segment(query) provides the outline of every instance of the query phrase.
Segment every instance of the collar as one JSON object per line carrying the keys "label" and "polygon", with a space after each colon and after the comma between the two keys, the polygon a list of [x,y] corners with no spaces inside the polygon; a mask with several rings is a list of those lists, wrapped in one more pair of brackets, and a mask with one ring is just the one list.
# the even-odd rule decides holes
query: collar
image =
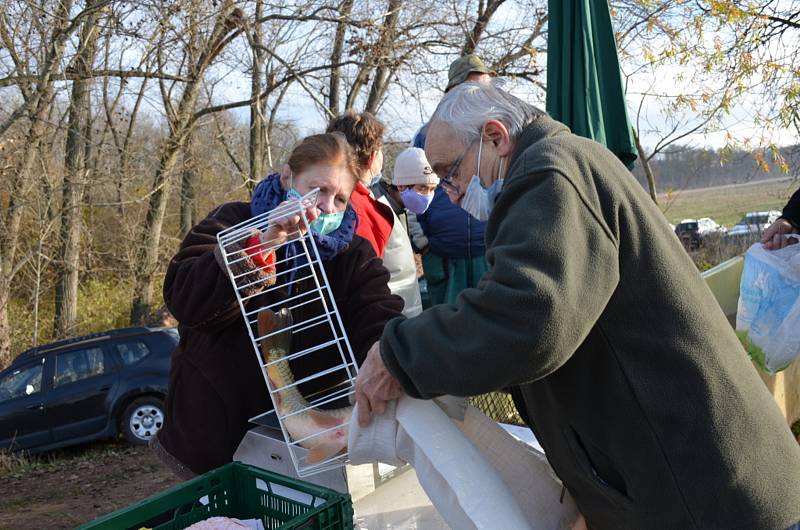
{"label": "collar", "polygon": [[510,175],[511,168],[515,163],[519,156],[532,145],[547,138],[567,134],[572,134],[569,128],[562,123],[555,120],[547,115],[542,115],[532,121],[525,127],[517,139],[515,148],[513,153],[509,160],[509,168],[506,175]]}
{"label": "collar", "polygon": [[358,180],[353,192],[357,192],[361,195],[372,196],[372,195],[369,189],[359,180]]}

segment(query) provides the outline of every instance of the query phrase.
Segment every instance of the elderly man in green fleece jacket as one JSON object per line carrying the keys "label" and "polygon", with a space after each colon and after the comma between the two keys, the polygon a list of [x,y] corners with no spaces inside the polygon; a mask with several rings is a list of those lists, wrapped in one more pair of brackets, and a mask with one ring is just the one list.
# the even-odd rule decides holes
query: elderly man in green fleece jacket
{"label": "elderly man in green fleece jacket", "polygon": [[425,150],[434,170],[448,182],[451,198],[467,210],[490,209],[486,238],[489,271],[476,288],[464,290],[454,305],[438,305],[412,319],[392,319],[362,366],[355,387],[362,425],[403,391],[415,398],[431,398],[444,394],[468,396],[510,387],[555,470],[593,530],[734,530],[784,530],[800,521],[800,449],[714,299],[661,213],[626,169],[604,146],[577,136],[539,110],[492,85],[468,83],[451,90],[441,102],[430,124]]}

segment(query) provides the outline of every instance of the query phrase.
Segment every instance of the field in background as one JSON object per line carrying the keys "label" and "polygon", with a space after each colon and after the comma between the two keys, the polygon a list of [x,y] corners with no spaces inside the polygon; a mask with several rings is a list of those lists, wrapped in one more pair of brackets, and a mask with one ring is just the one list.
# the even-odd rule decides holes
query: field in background
{"label": "field in background", "polygon": [[710,217],[719,223],[729,228],[742,218],[745,213],[750,211],[781,210],[790,196],[800,185],[796,179],[784,178],[748,183],[698,189],[691,189],[659,194],[659,205],[670,223],[675,224],[686,218]]}

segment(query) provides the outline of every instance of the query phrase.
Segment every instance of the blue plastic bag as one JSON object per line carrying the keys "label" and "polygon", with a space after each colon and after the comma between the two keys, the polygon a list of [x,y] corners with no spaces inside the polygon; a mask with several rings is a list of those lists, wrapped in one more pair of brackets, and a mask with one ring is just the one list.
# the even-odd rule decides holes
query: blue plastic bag
{"label": "blue plastic bag", "polygon": [[785,369],[800,353],[800,244],[789,245],[783,249],[771,251],[764,248],[761,243],[755,243],[746,253],[741,281],[736,326],[737,333],[754,361],[767,371],[773,373]]}

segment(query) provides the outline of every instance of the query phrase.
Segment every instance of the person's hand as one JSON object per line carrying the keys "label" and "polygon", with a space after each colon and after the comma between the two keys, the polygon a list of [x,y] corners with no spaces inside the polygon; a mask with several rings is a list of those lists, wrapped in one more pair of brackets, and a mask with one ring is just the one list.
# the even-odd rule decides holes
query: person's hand
{"label": "person's hand", "polygon": [[401,385],[387,370],[380,354],[380,343],[376,342],[369,351],[364,362],[360,368],[355,385],[355,396],[359,412],[359,424],[365,428],[370,422],[372,413],[380,415],[385,411],[387,403],[402,396],[403,392]]}
{"label": "person's hand", "polygon": [[[295,239],[304,235],[307,231],[307,227],[302,221],[302,216],[298,213],[271,219],[267,230],[260,234],[261,243],[268,248],[273,248],[279,246],[289,240]],[[319,215],[319,210],[315,207],[310,207],[306,209],[306,215],[309,224],[315,220]],[[290,201],[285,201],[277,207],[283,206]]]}
{"label": "person's hand", "polygon": [[797,233],[797,231],[787,219],[779,218],[764,231],[761,242],[767,250],[777,250],[798,242],[797,238],[788,238],[784,236],[787,234]]}

